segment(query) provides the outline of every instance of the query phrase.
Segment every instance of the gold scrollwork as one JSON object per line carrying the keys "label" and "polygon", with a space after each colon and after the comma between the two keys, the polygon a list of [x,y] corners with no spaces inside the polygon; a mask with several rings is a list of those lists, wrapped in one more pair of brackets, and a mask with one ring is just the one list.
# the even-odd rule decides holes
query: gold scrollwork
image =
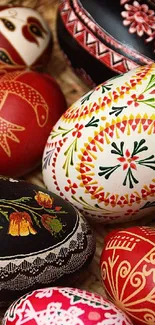
{"label": "gold scrollwork", "polygon": [[151,264],[155,265],[155,251],[151,252],[151,254],[145,258],[145,260],[147,263],[151,263]]}
{"label": "gold scrollwork", "polygon": [[[118,269],[117,268],[116,277],[118,279],[119,274],[121,278],[125,278],[129,273],[131,270],[131,264],[127,261],[125,260],[121,262]],[[118,272],[118,277],[117,275]]]}
{"label": "gold scrollwork", "polygon": [[154,312],[151,310],[147,310],[147,312],[144,316],[144,319],[147,324],[154,324],[155,322],[155,312]]}

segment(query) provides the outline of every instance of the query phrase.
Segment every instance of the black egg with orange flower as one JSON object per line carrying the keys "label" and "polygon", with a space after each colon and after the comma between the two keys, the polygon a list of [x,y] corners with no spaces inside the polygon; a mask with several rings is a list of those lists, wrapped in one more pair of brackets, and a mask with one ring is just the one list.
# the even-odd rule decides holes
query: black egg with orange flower
{"label": "black egg with orange flower", "polygon": [[42,188],[24,181],[0,176],[0,241],[4,244],[0,246],[0,306],[7,304],[21,295],[31,290],[49,285],[60,285],[73,283],[76,277],[77,271],[82,270],[91,260],[93,256],[95,248],[95,241],[91,230],[88,224],[78,211],[71,205],[60,197]]}

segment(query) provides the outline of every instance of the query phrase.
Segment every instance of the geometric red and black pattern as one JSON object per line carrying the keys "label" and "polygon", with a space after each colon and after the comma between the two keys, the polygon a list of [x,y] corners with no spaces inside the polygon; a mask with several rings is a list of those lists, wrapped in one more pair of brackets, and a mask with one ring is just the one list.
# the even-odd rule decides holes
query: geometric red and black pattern
{"label": "geometric red and black pattern", "polygon": [[89,30],[87,26],[86,26],[80,21],[71,7],[68,0],[61,4],[59,11],[60,9],[60,14],[61,18],[64,23],[65,26],[68,31],[79,44],[90,54],[98,60],[117,73],[123,73],[127,72],[132,69],[136,68],[138,66],[136,63],[129,59],[116,52],[105,45]]}
{"label": "geometric red and black pattern", "polygon": [[[118,74],[127,72],[137,67],[139,65],[132,60],[120,54],[109,47],[99,40],[91,30],[88,25],[84,24],[75,13],[75,12],[70,5],[69,0],[64,0],[59,9],[61,18],[67,30],[73,37],[81,47],[85,49],[91,55],[110,69],[114,71]],[[149,61],[152,62],[152,60]]]}

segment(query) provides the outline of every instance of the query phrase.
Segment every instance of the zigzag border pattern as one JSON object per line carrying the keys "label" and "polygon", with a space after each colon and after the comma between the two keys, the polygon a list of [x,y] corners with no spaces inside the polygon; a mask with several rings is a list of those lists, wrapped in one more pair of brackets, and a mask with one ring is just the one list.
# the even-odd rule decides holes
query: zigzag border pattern
{"label": "zigzag border pattern", "polygon": [[121,49],[121,50],[124,54],[126,53],[130,56],[134,57],[139,60],[140,60],[141,64],[150,64],[154,62],[154,61],[147,57],[143,55],[134,49],[130,48],[124,44],[118,41],[110,35],[102,28],[95,22],[89,17],[91,17],[84,8],[79,0],[73,0],[72,3],[76,13],[82,19],[85,24],[87,24],[92,32],[96,33],[101,37],[108,43],[117,48]]}
{"label": "zigzag border pattern", "polygon": [[[100,97],[95,100],[95,99],[87,105],[86,104],[80,105],[75,105],[76,103],[70,106],[62,116],[62,120],[65,120],[65,122],[70,123],[71,120],[76,121],[76,120],[80,121],[80,120],[85,118],[87,115],[92,116],[92,114],[100,112],[105,110],[106,106],[110,107],[111,104],[117,102],[119,98],[123,98],[133,90],[137,91],[137,86],[141,85],[141,83],[142,79],[148,76],[152,71],[152,65],[148,66],[144,66],[143,69],[141,67],[141,72],[137,71],[137,73],[132,76],[131,77],[128,83],[126,82],[122,84],[122,86],[115,87],[112,91],[107,92],[105,96]],[[102,84],[94,88],[94,92],[99,90],[102,86]],[[107,84],[111,81],[109,79],[108,81],[103,83],[105,85],[109,85]]]}
{"label": "zigzag border pattern", "polygon": [[65,0],[61,5],[59,9],[61,18],[65,26],[68,31],[79,44],[88,52],[94,57],[109,68],[119,74],[121,73],[125,73],[139,66],[134,62],[117,53],[113,50],[104,45],[101,41],[99,41],[96,37],[78,18],[75,14],[69,3],[69,0]]}

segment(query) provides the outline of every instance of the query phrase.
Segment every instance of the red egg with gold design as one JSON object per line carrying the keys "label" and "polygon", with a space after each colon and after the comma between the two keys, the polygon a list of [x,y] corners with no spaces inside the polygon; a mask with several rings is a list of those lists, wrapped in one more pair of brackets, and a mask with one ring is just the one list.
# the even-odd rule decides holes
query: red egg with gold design
{"label": "red egg with gold design", "polygon": [[101,273],[103,284],[108,295],[118,307],[128,314],[134,323],[138,325],[151,324],[155,324],[155,229],[151,227],[140,227],[137,226],[113,232],[107,236],[101,257]]}
{"label": "red egg with gold design", "polygon": [[0,76],[0,174],[12,176],[20,176],[34,169],[40,162],[45,144],[51,128],[57,121],[66,108],[66,102],[63,94],[60,88],[54,79],[48,75],[32,71],[23,70],[11,72],[5,74],[1,73]]}
{"label": "red egg with gold design", "polygon": [[9,69],[29,67],[34,68],[39,68],[46,65],[50,58],[53,45],[53,39],[52,34],[48,25],[44,18],[36,10],[29,8],[17,6],[0,6],[0,69]]}

